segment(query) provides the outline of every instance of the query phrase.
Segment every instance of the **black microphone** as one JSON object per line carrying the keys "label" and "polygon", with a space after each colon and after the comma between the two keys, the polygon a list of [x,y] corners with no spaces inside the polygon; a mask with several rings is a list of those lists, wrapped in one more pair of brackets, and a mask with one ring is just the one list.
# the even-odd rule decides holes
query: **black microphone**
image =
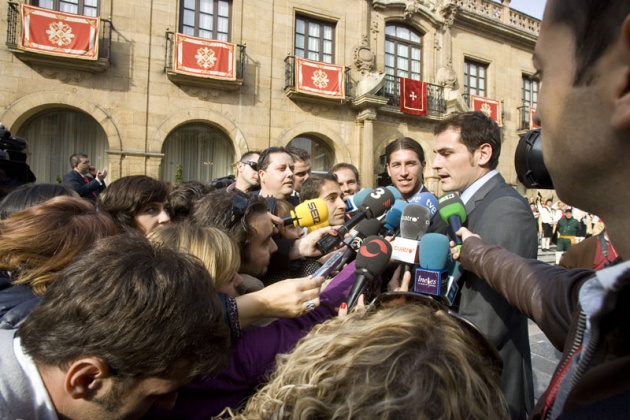
{"label": "black microphone", "polygon": [[400,225],[400,237],[396,237],[392,244],[392,259],[404,263],[404,272],[409,272],[414,264],[418,264],[418,242],[426,232],[429,226],[432,217],[430,209],[422,205],[416,204],[408,204],[403,210]]}
{"label": "black microphone", "polygon": [[346,223],[331,234],[326,235],[316,243],[316,247],[325,255],[336,246],[342,242],[345,234],[362,220],[368,218],[368,219],[380,216],[388,209],[392,206],[395,200],[393,193],[386,188],[380,187],[372,191],[365,199],[362,206],[359,209]]}
{"label": "black microphone", "polygon": [[380,221],[377,219],[365,219],[358,224],[355,229],[356,233],[355,235],[344,240],[344,244],[348,246],[348,248],[345,252],[339,264],[340,267],[349,262],[357,253],[367,237],[375,235],[379,232],[381,225]]}
{"label": "black microphone", "polygon": [[464,204],[458,194],[454,193],[448,193],[439,198],[438,203],[438,211],[442,219],[450,227],[449,236],[460,248],[462,243],[460,237],[455,234],[462,226],[465,221],[467,216]]}
{"label": "black microphone", "polygon": [[357,255],[356,261],[355,280],[347,299],[348,312],[352,309],[362,292],[367,282],[372,281],[374,277],[382,273],[388,265],[392,251],[390,243],[380,236],[371,236],[366,238]]}

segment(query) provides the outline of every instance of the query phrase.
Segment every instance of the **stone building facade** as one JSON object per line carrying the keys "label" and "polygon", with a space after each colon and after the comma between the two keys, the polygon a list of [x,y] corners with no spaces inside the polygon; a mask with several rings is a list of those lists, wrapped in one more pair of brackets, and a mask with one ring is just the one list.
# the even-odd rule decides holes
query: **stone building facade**
{"label": "stone building facade", "polygon": [[[24,32],[21,3],[9,2],[0,12],[0,22],[7,30],[7,41],[0,46],[0,120],[15,134],[28,139],[28,160],[40,182],[52,182],[70,169],[67,159],[72,152],[87,152],[96,166],[109,168],[111,180],[130,174],[145,174],[171,181],[178,171],[184,179],[209,180],[232,173],[232,164],[246,151],[293,144],[310,150],[316,171],[325,171],[336,162],[350,162],[359,167],[364,186],[376,184],[378,174],[384,171],[383,150],[390,141],[407,135],[421,142],[427,154],[426,184],[438,195],[441,191],[430,167],[432,159],[432,126],[450,112],[469,110],[471,93],[500,102],[504,143],[499,169],[509,183],[518,184],[512,160],[518,138],[529,128],[529,107],[535,106],[537,89],[531,58],[541,22],[509,8],[509,1],[471,0],[205,0],[33,0],[27,3],[43,8],[100,17],[97,60],[87,60],[28,51],[21,47]],[[236,76],[228,79],[177,73],[177,33],[232,43]],[[316,95],[299,89],[298,56],[339,67],[342,74],[341,98]],[[424,117],[400,112],[399,76],[427,82],[428,113]]]}

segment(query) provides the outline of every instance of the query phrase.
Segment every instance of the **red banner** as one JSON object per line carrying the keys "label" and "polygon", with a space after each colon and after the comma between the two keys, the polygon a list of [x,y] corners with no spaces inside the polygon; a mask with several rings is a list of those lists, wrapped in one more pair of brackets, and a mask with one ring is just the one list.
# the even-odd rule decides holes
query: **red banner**
{"label": "red banner", "polygon": [[345,99],[345,79],[344,68],[341,66],[307,60],[296,56],[296,91],[324,97]]}
{"label": "red banner", "polygon": [[421,81],[405,78],[400,78],[400,112],[421,116],[424,116],[428,115],[427,97],[427,83]]}
{"label": "red banner", "polygon": [[534,123],[534,116],[536,109],[535,107],[529,107],[529,128],[530,130],[538,128],[540,128],[540,126]]}
{"label": "red banner", "polygon": [[236,56],[235,51],[236,45],[231,43],[194,37],[178,33],[176,33],[175,38],[174,59],[175,65],[173,69],[176,72],[201,77],[229,80],[236,80]]}
{"label": "red banner", "polygon": [[501,111],[501,105],[500,101],[479,96],[475,95],[470,96],[471,105],[471,109],[475,111],[481,111],[490,118],[494,120],[500,126],[502,126]]}
{"label": "red banner", "polygon": [[35,7],[22,3],[21,7],[22,21],[22,34],[20,48],[28,51],[57,56],[94,60],[98,60],[98,41],[100,22],[99,18],[66,13]]}

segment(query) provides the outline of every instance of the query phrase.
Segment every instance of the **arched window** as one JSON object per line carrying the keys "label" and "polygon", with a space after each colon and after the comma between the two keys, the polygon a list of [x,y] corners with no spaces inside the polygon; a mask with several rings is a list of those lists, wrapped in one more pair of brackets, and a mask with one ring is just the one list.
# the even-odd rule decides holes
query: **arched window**
{"label": "arched window", "polygon": [[408,78],[416,80],[422,80],[422,36],[417,32],[404,25],[396,23],[391,23],[386,25],[385,36],[385,67],[386,77],[385,90],[386,94],[393,94],[398,95],[398,81],[400,77]]}
{"label": "arched window", "polygon": [[68,159],[73,153],[84,153],[88,155],[92,165],[99,169],[107,168],[108,164],[107,153],[108,144],[106,135],[102,127],[89,115],[79,111],[61,109],[43,111],[28,119],[15,135],[26,138],[28,143],[27,154],[27,162],[37,178],[37,183],[51,183],[60,182],[63,175],[72,169]]}
{"label": "arched window", "polygon": [[330,147],[322,141],[313,136],[299,136],[294,138],[289,142],[288,146],[298,147],[309,152],[311,156],[312,171],[321,173],[329,171],[334,164],[334,154]]}
{"label": "arched window", "polygon": [[209,182],[214,179],[232,174],[231,166],[234,161],[234,149],[231,141],[227,135],[212,125],[205,123],[196,122],[182,125],[170,133],[163,144],[162,151],[164,155],[160,170],[161,180],[173,182],[181,165],[181,181],[194,181]]}
{"label": "arched window", "polygon": [[209,39],[213,39],[228,42],[231,37],[231,1],[225,0],[180,0],[180,32],[186,35]]}

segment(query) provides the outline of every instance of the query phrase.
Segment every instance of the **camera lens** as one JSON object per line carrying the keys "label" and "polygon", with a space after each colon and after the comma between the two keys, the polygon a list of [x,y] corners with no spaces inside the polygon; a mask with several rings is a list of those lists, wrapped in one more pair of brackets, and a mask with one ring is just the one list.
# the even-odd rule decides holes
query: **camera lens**
{"label": "camera lens", "polygon": [[544,163],[542,149],[542,135],[540,129],[535,129],[528,132],[521,137],[517,146],[515,156],[515,166],[518,179],[526,188],[549,189],[554,188],[552,179]]}

